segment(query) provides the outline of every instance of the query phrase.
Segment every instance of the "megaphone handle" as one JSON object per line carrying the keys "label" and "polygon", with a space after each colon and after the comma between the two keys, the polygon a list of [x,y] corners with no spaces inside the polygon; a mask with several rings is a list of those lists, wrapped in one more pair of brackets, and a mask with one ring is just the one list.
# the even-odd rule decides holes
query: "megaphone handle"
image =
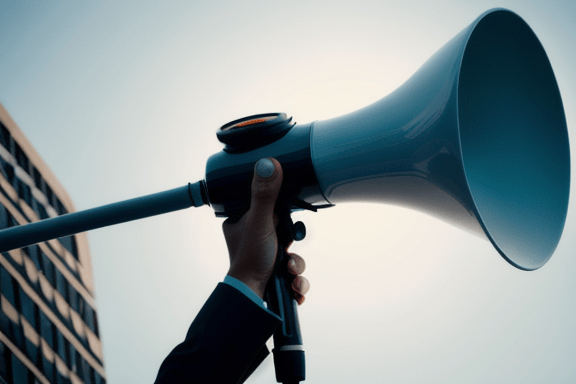
{"label": "megaphone handle", "polygon": [[293,296],[291,285],[293,279],[287,271],[288,254],[286,250],[294,238],[292,221],[289,214],[280,218],[277,228],[278,238],[278,256],[275,273],[272,277],[267,290],[267,297],[268,307],[282,318],[282,324],[273,335],[274,345],[273,355],[277,382],[287,384],[297,384],[305,379],[305,358],[298,316],[297,303]]}

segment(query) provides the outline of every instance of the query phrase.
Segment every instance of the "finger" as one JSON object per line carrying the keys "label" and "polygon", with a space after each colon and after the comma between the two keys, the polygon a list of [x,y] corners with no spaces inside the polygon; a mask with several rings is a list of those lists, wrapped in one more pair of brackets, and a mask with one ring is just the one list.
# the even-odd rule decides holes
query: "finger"
{"label": "finger", "polygon": [[308,292],[310,288],[310,284],[308,280],[305,277],[301,276],[296,276],[293,281],[292,284],[292,289],[296,292],[302,295],[304,295]]}
{"label": "finger", "polygon": [[289,254],[288,268],[288,272],[293,275],[298,275],[302,274],[305,270],[306,266],[305,262],[303,258],[296,254]]}
{"label": "finger", "polygon": [[257,161],[254,168],[254,175],[251,187],[251,202],[250,211],[257,217],[264,217],[273,213],[277,197],[281,187],[282,179],[282,170],[278,161],[271,158],[264,158]]}
{"label": "finger", "polygon": [[294,298],[296,301],[298,305],[299,305],[303,304],[305,300],[305,296],[300,294],[296,292],[293,292],[294,296]]}

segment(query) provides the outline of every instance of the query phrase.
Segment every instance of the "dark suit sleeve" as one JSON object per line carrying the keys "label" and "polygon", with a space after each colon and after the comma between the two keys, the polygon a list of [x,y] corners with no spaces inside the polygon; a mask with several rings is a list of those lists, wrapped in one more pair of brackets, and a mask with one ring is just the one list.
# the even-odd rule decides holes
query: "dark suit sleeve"
{"label": "dark suit sleeve", "polygon": [[280,320],[252,301],[236,289],[220,282],[191,325],[184,341],[166,357],[159,370],[155,384],[200,383],[242,383],[264,359],[269,353],[265,344],[279,325]]}

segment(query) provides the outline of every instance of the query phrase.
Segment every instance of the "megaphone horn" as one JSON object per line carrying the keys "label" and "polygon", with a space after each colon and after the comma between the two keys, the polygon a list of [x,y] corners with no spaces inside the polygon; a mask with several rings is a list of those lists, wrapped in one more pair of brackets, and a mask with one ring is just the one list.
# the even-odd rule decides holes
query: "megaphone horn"
{"label": "megaphone horn", "polygon": [[[242,210],[247,200],[239,191],[247,195],[253,163],[260,157],[269,156],[277,157],[283,165],[285,176],[284,194],[290,197],[294,209],[321,207],[352,201],[385,202],[420,210],[487,238],[508,262],[521,269],[532,270],[540,267],[550,258],[559,241],[565,221],[569,196],[570,166],[567,128],[560,93],[551,67],[543,48],[532,30],[519,16],[508,10],[498,9],[486,12],[437,52],[404,84],[388,96],[360,110],[332,119],[294,126],[281,114],[258,115],[230,123],[220,129],[219,137],[228,147],[208,160],[206,175],[208,197],[218,216],[228,216]],[[252,134],[261,141],[236,142],[232,134],[247,138]],[[266,128],[275,120],[274,136],[268,136]]]}

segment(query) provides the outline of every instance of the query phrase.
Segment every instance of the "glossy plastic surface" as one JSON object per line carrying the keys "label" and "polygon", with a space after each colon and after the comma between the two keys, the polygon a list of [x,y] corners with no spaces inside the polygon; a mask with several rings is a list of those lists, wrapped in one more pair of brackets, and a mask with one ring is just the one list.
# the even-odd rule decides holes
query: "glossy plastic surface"
{"label": "glossy plastic surface", "polygon": [[361,201],[392,203],[426,212],[488,238],[505,258],[516,267],[531,270],[542,266],[554,252],[563,229],[567,211],[570,177],[570,162],[566,123],[559,91],[552,70],[542,46],[532,31],[522,19],[510,11],[498,9],[486,12],[437,52],[403,85],[388,96],[360,110],[337,118],[314,123],[312,130],[312,159],[322,193],[330,203]]}
{"label": "glossy plastic surface", "polygon": [[206,183],[209,202],[217,216],[227,217],[241,215],[248,209],[250,198],[250,188],[255,163],[260,159],[266,157],[274,157],[282,164],[283,174],[283,185],[279,199],[281,203],[292,209],[297,209],[298,203],[323,205],[327,203],[320,191],[311,161],[310,144],[310,124],[295,125],[286,135],[272,143],[247,152],[233,153],[222,151],[211,156],[208,160],[206,167]]}

